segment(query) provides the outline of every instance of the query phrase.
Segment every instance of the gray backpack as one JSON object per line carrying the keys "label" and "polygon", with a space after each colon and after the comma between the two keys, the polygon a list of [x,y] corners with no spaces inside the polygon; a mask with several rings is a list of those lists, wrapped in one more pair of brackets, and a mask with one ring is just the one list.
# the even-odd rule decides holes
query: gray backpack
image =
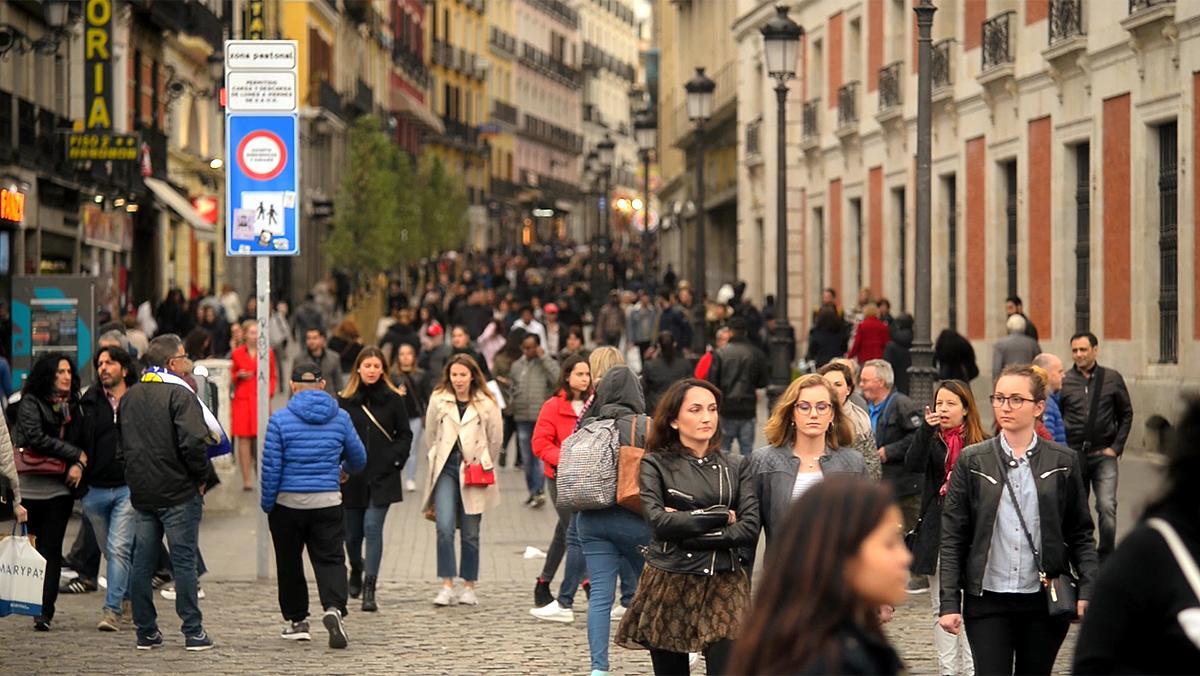
{"label": "gray backpack", "polygon": [[562,444],[559,464],[556,471],[557,499],[556,504],[559,508],[577,511],[604,509],[615,505],[617,497],[617,476],[620,439],[616,419],[591,420],[569,436]]}

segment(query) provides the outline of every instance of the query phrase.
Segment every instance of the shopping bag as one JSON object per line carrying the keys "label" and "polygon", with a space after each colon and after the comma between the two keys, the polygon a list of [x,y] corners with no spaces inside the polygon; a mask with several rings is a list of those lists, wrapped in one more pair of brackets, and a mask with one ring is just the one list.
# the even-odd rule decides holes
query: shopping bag
{"label": "shopping bag", "polygon": [[45,560],[34,548],[28,539],[26,527],[22,524],[22,534],[0,540],[0,617],[16,614],[36,617],[42,613],[42,595],[46,566]]}

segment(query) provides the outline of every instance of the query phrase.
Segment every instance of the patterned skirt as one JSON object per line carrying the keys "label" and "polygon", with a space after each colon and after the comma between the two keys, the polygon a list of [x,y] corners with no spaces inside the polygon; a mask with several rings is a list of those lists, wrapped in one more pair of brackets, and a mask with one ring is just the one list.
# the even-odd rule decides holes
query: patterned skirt
{"label": "patterned skirt", "polygon": [[750,584],[745,572],[734,571],[705,576],[669,572],[646,565],[639,581],[636,594],[618,628],[615,643],[629,649],[657,649],[681,653],[702,652],[706,647],[725,639],[739,638],[743,617],[750,607]]}

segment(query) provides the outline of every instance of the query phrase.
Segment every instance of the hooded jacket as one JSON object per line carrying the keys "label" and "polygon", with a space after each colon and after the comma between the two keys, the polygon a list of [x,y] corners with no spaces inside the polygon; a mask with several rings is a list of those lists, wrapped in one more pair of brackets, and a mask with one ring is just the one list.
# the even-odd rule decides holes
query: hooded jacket
{"label": "hooded jacket", "polygon": [[621,365],[613,368],[606,373],[597,387],[591,404],[582,415],[580,421],[581,426],[594,419],[607,419],[618,420],[629,415],[644,415],[646,410],[644,396],[636,375],[627,366]]}
{"label": "hooded jacket", "polygon": [[340,490],[340,472],[343,466],[351,473],[361,472],[366,464],[366,450],[347,412],[340,409],[336,400],[322,390],[305,390],[297,393],[289,402],[286,408],[273,414],[268,423],[262,462],[262,491],[261,506],[265,512],[271,512],[279,492],[298,493],[336,492]]}

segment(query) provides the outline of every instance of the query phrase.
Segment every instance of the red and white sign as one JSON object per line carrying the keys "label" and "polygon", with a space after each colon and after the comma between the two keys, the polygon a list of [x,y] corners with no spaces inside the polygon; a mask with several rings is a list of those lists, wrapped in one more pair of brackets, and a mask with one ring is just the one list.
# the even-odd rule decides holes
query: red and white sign
{"label": "red and white sign", "polygon": [[237,147],[237,161],[241,170],[252,180],[267,181],[275,178],[284,170],[287,160],[287,149],[282,139],[271,131],[259,130],[246,135]]}
{"label": "red and white sign", "polygon": [[193,207],[201,219],[210,224],[216,225],[218,221],[218,208],[219,206],[217,198],[212,196],[203,195],[192,199],[192,203]]}

